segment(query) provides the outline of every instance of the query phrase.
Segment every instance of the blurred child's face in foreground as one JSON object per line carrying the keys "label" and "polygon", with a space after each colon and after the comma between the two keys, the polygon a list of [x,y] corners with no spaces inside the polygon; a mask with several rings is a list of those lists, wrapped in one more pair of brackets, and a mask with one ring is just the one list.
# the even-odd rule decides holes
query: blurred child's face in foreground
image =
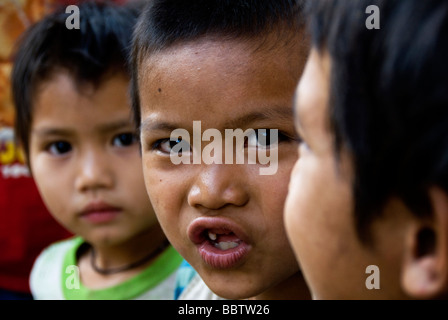
{"label": "blurred child's face in foreground", "polygon": [[[329,82],[331,61],[327,54],[321,55],[313,49],[298,87],[295,105],[296,117],[296,125],[303,140],[299,147],[299,157],[291,176],[290,186],[285,208],[285,222],[288,235],[314,298],[319,299],[399,299],[404,298],[400,283],[401,279],[400,270],[403,266],[405,247],[404,230],[410,230],[410,213],[399,200],[392,200],[385,206],[383,217],[374,221],[370,226],[374,247],[370,247],[360,242],[355,230],[354,211],[354,200],[352,190],[353,170],[350,154],[343,148],[340,157],[336,159],[333,146],[333,137],[330,131],[328,110],[330,86]],[[372,271],[365,271],[369,265],[376,265],[379,269],[379,289],[367,289],[366,282],[372,284],[373,279],[367,280]]]}
{"label": "blurred child's face in foreground", "polygon": [[116,75],[105,81],[95,91],[91,86],[84,87],[79,91],[69,74],[60,71],[40,86],[34,101],[33,118],[30,143],[30,164],[34,178],[46,204],[56,219],[72,232],[81,236],[89,242],[98,246],[119,244],[146,231],[157,222],[145,189],[138,147],[134,134],[134,129],[130,119],[130,112],[128,92],[128,80],[125,76]]}
{"label": "blurred child's face in foreground", "polygon": [[[141,137],[144,172],[147,189],[162,227],[173,245],[199,273],[205,282],[216,294],[228,298],[246,298],[257,295],[293,276],[299,269],[285,234],[282,215],[290,171],[297,156],[297,151],[291,107],[294,90],[303,67],[305,56],[295,40],[296,45],[255,42],[245,43],[237,40],[215,41],[206,39],[176,46],[149,57],[141,65],[139,86],[142,120]],[[278,148],[278,171],[272,175],[260,175],[261,164],[248,164],[247,158],[243,164],[210,164],[173,164],[170,158],[170,133],[177,128],[185,128],[193,138],[193,121],[201,121],[201,131],[212,128],[219,130],[224,138],[224,129],[279,129],[279,144],[270,148]],[[257,143],[248,142],[247,148],[257,148]],[[209,143],[202,140],[202,149]]]}

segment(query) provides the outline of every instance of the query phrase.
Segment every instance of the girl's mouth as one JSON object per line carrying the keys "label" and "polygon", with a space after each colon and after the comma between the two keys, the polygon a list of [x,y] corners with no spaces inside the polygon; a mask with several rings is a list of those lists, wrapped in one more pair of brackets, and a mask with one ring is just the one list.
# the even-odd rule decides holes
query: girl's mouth
{"label": "girl's mouth", "polygon": [[84,220],[89,222],[93,224],[101,224],[108,223],[113,221],[122,213],[122,209],[108,204],[108,203],[101,201],[95,201],[97,202],[92,202],[85,206],[79,216]]}

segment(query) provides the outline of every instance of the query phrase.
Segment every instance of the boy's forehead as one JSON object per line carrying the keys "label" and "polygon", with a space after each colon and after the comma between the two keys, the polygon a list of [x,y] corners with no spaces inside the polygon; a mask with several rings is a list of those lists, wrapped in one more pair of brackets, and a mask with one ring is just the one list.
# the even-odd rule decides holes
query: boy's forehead
{"label": "boy's forehead", "polygon": [[[147,55],[143,60],[140,69],[139,67],[140,78],[142,81],[151,80],[164,74],[168,76],[179,73],[181,66],[190,66],[192,71],[196,68],[198,72],[203,65],[208,63],[213,64],[216,68],[221,67],[224,63],[224,68],[228,68],[233,72],[238,72],[238,68],[238,64],[229,65],[229,62],[244,61],[255,57],[250,54],[251,50],[240,50],[244,43],[233,41],[216,41],[208,38],[190,42],[180,43],[171,47]],[[247,67],[247,64],[240,63],[239,65]],[[158,73],[161,69],[163,74]]]}
{"label": "boy's forehead", "polygon": [[[282,38],[278,32],[273,32],[266,35],[252,38],[243,37],[231,38],[215,35],[206,36],[190,41],[182,41],[167,48],[148,53],[144,55],[138,70],[139,79],[144,79],[151,75],[155,68],[167,67],[166,62],[171,63],[173,56],[176,61],[188,63],[195,63],[199,65],[207,61],[212,61],[216,64],[223,63],[225,67],[234,72],[238,72],[240,67],[244,67],[241,72],[247,72],[247,68],[252,65],[263,64],[264,57],[269,56],[273,56],[284,55],[286,59],[276,61],[277,63],[286,65],[294,61],[300,62],[303,66],[305,63],[309,45],[308,41],[302,33],[287,34]],[[228,64],[233,57],[235,63],[230,66]],[[252,64],[248,64],[251,60]]]}
{"label": "boy's forehead", "polygon": [[193,120],[201,120],[204,126],[233,128],[242,123],[248,124],[252,121],[265,121],[275,119],[279,122],[292,123],[292,97],[306,61],[308,50],[301,41],[303,35],[299,35],[294,43],[289,38],[286,43],[279,42],[265,43],[266,39],[247,40],[236,39],[226,40],[209,37],[186,43],[182,43],[149,55],[142,61],[138,83],[142,124],[153,123],[155,118],[166,127],[167,121],[178,124],[178,127],[187,127],[187,121],[191,126]]}
{"label": "boy's forehead", "polygon": [[[245,113],[246,109],[252,109],[259,119],[269,117],[261,115],[277,116],[287,114],[290,120],[292,116],[291,103],[294,90],[301,72],[300,62],[292,59],[288,52],[283,52],[281,57],[274,55],[267,56],[265,52],[256,52],[249,50],[242,44],[229,45],[218,42],[214,43],[210,42],[185,46],[164,53],[160,53],[146,60],[143,67],[145,70],[139,84],[143,120],[151,112],[166,113],[172,111],[170,107],[182,105],[182,112],[189,111],[188,115],[207,116],[198,112],[197,105],[208,105],[216,118],[226,121]],[[177,116],[171,112],[172,118]]]}

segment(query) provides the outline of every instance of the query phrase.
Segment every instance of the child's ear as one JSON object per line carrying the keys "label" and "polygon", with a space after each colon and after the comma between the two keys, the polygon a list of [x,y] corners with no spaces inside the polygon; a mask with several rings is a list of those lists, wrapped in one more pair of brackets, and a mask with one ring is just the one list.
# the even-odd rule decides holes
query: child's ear
{"label": "child's ear", "polygon": [[406,294],[415,299],[426,299],[437,298],[447,294],[448,290],[448,195],[439,188],[434,187],[429,192],[429,197],[432,205],[433,213],[431,219],[415,219],[415,223],[409,231],[405,251],[403,271],[401,280],[403,288]]}

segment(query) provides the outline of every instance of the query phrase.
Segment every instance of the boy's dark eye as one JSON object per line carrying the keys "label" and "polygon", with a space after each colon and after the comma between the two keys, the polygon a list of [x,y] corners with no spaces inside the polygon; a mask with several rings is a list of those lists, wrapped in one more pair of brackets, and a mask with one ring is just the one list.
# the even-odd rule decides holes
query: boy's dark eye
{"label": "boy's dark eye", "polygon": [[249,147],[264,148],[264,149],[277,147],[280,142],[292,140],[289,136],[276,129],[256,129],[248,136],[246,140],[245,147]]}
{"label": "boy's dark eye", "polygon": [[120,147],[124,147],[129,146],[135,143],[136,142],[136,138],[134,134],[132,133],[123,133],[116,135],[113,139],[113,145]]}
{"label": "boy's dark eye", "polygon": [[51,143],[47,148],[48,152],[54,155],[61,155],[70,152],[72,149],[72,147],[70,143],[63,141],[56,141],[58,142]]}
{"label": "boy's dark eye", "polygon": [[186,141],[179,138],[175,140],[167,139],[163,139],[156,141],[152,148],[153,150],[157,150],[167,154],[170,154],[173,148],[179,153],[177,154],[182,154],[182,152],[192,150],[190,144]]}

